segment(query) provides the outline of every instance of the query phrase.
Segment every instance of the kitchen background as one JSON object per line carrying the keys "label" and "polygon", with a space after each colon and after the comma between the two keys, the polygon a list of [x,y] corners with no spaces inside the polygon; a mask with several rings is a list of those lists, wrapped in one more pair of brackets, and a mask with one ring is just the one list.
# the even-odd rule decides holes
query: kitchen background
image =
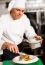
{"label": "kitchen background", "polygon": [[[43,62],[45,63],[44,59],[45,57],[45,0],[27,0],[26,4],[26,8],[25,13],[29,18],[31,22],[31,24],[34,28],[37,34],[42,36],[43,38],[42,46],[43,54],[41,57]],[[8,5],[11,0],[0,0],[0,17],[3,13],[4,14],[8,13],[7,9],[8,7]]]}

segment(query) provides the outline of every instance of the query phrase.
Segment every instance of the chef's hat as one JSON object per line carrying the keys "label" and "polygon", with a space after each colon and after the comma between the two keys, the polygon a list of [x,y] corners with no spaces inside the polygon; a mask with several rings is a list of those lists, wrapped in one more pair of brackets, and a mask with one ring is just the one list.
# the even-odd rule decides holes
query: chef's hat
{"label": "chef's hat", "polygon": [[26,0],[13,0],[9,3],[8,10],[9,11],[13,8],[24,8],[25,10],[25,6]]}

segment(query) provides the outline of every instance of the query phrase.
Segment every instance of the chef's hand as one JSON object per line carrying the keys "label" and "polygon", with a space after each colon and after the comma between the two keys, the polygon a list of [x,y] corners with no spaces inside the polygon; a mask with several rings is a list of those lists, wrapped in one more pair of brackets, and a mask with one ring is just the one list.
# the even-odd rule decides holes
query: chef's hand
{"label": "chef's hand", "polygon": [[33,37],[37,40],[40,40],[41,44],[43,40],[41,36],[37,35]]}
{"label": "chef's hand", "polygon": [[6,49],[8,49],[12,52],[14,53],[18,53],[19,51],[18,47],[15,43],[13,44],[6,42],[2,45],[2,49],[8,48]]}

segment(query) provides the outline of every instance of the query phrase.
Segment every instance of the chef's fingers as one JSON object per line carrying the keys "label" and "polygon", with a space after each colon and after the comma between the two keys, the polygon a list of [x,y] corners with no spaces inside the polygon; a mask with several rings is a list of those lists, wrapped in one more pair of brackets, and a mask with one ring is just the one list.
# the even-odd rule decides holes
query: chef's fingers
{"label": "chef's fingers", "polygon": [[18,47],[14,45],[10,45],[10,48],[9,48],[11,52],[16,53],[20,52],[19,51]]}

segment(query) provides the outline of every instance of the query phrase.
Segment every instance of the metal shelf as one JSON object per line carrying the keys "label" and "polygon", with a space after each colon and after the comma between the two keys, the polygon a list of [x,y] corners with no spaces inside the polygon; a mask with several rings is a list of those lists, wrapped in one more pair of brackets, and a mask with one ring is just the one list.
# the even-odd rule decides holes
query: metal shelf
{"label": "metal shelf", "polygon": [[0,3],[4,2],[3,3],[12,1],[10,0],[0,0]]}

